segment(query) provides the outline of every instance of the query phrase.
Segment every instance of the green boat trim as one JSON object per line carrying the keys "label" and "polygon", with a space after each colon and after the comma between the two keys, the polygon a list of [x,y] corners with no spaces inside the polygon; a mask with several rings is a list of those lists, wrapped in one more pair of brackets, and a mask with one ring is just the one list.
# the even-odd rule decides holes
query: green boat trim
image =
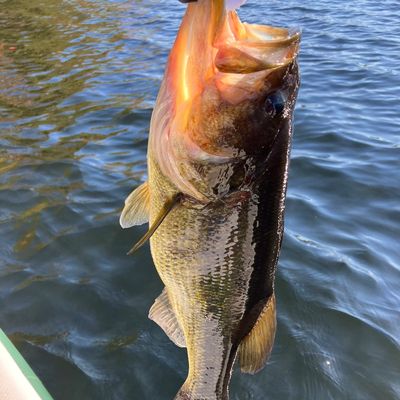
{"label": "green boat trim", "polygon": [[[0,369],[4,368],[15,371],[16,366],[22,374],[20,378],[21,382],[18,385],[18,390],[24,384],[28,389],[31,388],[37,395],[40,400],[53,400],[52,396],[49,393],[40,380],[13,344],[2,330],[0,328]],[[0,395],[4,387],[7,394],[9,393],[11,384],[8,382],[1,381],[5,379],[4,376],[0,376]],[[12,361],[7,357],[7,353],[11,357]],[[28,382],[22,382],[24,380],[24,376]],[[13,360],[16,365],[11,365]]]}

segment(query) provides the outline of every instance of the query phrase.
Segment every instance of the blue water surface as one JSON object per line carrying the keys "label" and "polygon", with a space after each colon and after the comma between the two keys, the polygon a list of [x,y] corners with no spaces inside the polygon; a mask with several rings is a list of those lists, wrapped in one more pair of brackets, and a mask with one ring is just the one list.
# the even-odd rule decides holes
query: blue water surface
{"label": "blue water surface", "polygon": [[[167,57],[185,7],[176,0],[160,1],[52,0],[2,0],[0,18],[0,324],[57,400],[172,399],[187,375],[186,352],[174,346],[157,325],[147,319],[148,310],[162,288],[146,246],[131,258],[124,254],[143,233],[145,228],[122,231],[117,221],[125,196],[146,177],[146,152],[149,121]],[[399,151],[400,105],[400,8],[397,0],[326,1],[248,1],[239,12],[246,21],[283,26],[300,26],[303,30],[301,56],[302,84],[295,116],[295,128],[287,203],[285,237],[277,275],[278,329],[274,350],[266,368],[254,377],[234,372],[231,388],[231,400],[400,400],[400,155]]]}

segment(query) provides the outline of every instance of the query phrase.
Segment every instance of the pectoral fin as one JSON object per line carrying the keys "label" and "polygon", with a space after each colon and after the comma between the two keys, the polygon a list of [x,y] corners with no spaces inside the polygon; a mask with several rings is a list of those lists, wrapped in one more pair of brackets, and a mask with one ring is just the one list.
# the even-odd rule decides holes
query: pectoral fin
{"label": "pectoral fin", "polygon": [[169,299],[168,294],[166,289],[164,289],[160,296],[156,299],[154,303],[149,312],[149,318],[158,324],[164,331],[167,335],[177,346],[182,347],[186,347],[185,339],[181,328],[172,309]]}
{"label": "pectoral fin", "polygon": [[271,352],[274,340],[276,328],[276,308],[275,295],[273,294],[268,301],[260,315],[259,318],[251,331],[242,341],[239,348],[239,360],[242,372],[245,373],[254,374],[263,368]]}
{"label": "pectoral fin", "polygon": [[120,224],[122,228],[129,228],[136,225],[140,225],[145,223],[149,221],[149,200],[150,202],[149,190],[147,182],[145,182],[134,190],[126,199],[124,208],[120,217]]}
{"label": "pectoral fin", "polygon": [[154,233],[171,210],[178,204],[181,197],[180,192],[166,202],[160,211],[158,215],[151,225],[146,233],[131,249],[127,254],[130,255],[140,248]]}

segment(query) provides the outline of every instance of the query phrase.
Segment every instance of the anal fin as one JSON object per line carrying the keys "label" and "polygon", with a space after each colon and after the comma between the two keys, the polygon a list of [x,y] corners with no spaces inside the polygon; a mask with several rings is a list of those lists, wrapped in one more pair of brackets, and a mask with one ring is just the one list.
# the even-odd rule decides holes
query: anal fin
{"label": "anal fin", "polygon": [[156,299],[149,312],[149,318],[158,324],[164,331],[167,335],[177,346],[182,347],[186,347],[184,335],[170,303],[167,291],[164,287],[164,289],[160,296]]}
{"label": "anal fin", "polygon": [[263,368],[270,354],[274,342],[276,327],[276,306],[275,295],[272,294],[260,315],[256,323],[251,331],[241,342],[238,353],[241,370],[244,373],[255,374]]}

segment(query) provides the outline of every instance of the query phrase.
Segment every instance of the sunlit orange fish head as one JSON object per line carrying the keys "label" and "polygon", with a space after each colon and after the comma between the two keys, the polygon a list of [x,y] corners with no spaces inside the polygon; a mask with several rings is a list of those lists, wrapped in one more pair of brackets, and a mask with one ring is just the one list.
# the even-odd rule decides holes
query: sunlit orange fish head
{"label": "sunlit orange fish head", "polygon": [[197,162],[219,163],[237,156],[270,146],[280,124],[290,117],[297,93],[298,76],[296,59],[300,40],[300,31],[293,29],[275,28],[270,26],[242,23],[232,5],[235,1],[212,0],[199,0],[189,4],[170,55],[164,78],[152,119],[149,153],[153,152],[163,173],[184,193],[203,200],[207,197],[203,189],[196,187],[197,173],[190,171],[190,165]]}

